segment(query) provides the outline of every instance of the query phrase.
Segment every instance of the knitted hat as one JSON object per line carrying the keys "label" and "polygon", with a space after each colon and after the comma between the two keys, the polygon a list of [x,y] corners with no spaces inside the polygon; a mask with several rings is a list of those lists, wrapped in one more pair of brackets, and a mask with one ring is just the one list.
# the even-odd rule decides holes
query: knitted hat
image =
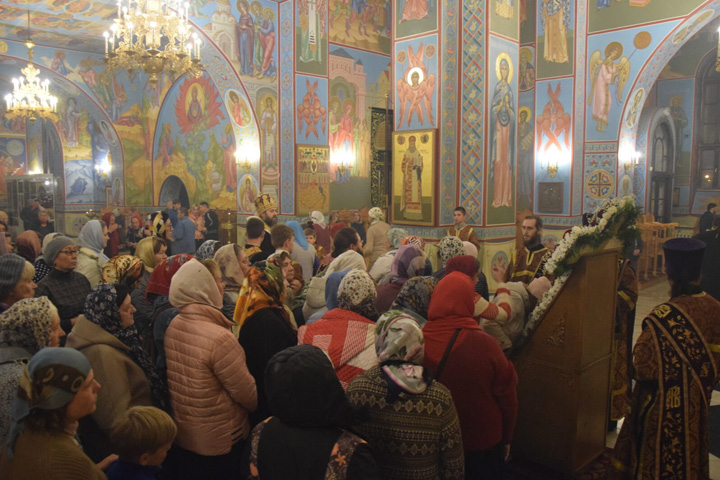
{"label": "knitted hat", "polygon": [[664,242],[663,247],[665,254],[667,275],[674,280],[694,281],[700,277],[703,257],[706,244],[698,239],[690,238],[674,238]]}
{"label": "knitted hat", "polygon": [[277,209],[277,205],[275,201],[271,195],[267,193],[260,193],[255,199],[254,201],[257,213],[259,215],[270,209],[274,208]]}
{"label": "knitted hat", "polygon": [[6,254],[0,258],[0,301],[4,300],[16,286],[20,279],[25,266],[26,260],[18,255],[14,254]]}
{"label": "knitted hat", "polygon": [[62,236],[60,236],[53,239],[45,248],[43,252],[44,254],[44,259],[48,266],[52,267],[57,256],[62,249],[66,247],[74,244],[70,238]]}

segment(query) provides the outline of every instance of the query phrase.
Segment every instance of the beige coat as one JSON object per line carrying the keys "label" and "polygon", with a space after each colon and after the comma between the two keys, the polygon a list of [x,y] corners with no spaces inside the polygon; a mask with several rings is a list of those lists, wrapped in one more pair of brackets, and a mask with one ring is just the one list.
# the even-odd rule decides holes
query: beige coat
{"label": "beige coat", "polygon": [[257,408],[257,394],[255,381],[247,368],[244,351],[230,329],[232,323],[221,313],[222,299],[213,278],[205,267],[196,260],[191,260],[182,266],[173,278],[170,290],[170,302],[179,308],[179,314],[172,320],[165,337],[168,383],[173,411],[178,428],[176,442],[183,448],[201,455],[214,456],[229,453],[233,445],[249,436],[248,414]]}
{"label": "beige coat", "polygon": [[364,250],[364,254],[368,259],[368,268],[372,268],[373,265],[378,258],[388,252],[389,248],[389,242],[387,234],[390,229],[390,225],[382,221],[378,221],[369,227],[366,234],[366,244]]}
{"label": "beige coat", "polygon": [[77,265],[75,270],[76,272],[84,275],[90,282],[91,286],[93,289],[99,285],[102,281],[102,268],[106,262],[100,258],[97,254],[87,247],[80,247],[78,254]]}

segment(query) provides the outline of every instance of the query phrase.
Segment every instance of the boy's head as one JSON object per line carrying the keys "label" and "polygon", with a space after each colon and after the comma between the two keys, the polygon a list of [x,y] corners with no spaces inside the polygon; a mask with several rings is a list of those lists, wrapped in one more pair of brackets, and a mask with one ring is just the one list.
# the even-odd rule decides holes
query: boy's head
{"label": "boy's head", "polygon": [[294,233],[290,227],[282,224],[278,224],[271,228],[271,241],[274,248],[287,251],[287,252],[292,253],[293,249]]}
{"label": "boy's head", "polygon": [[166,413],[154,407],[138,406],[131,408],[114,423],[111,436],[113,444],[117,447],[118,455],[126,461],[145,466],[158,466],[162,464],[168,452],[177,433],[177,428],[171,417]]}
{"label": "boy's head", "polygon": [[316,239],[316,233],[314,229],[312,228],[307,228],[303,230],[305,231],[304,232],[307,240],[310,245],[315,245]]}

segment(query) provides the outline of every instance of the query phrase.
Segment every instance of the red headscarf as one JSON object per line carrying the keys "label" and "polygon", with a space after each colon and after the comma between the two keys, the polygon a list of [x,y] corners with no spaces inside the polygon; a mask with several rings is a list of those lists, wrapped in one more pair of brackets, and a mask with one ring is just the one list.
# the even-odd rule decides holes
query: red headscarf
{"label": "red headscarf", "polygon": [[149,294],[155,294],[163,296],[169,296],[169,291],[172,278],[184,263],[194,258],[191,254],[179,254],[170,257],[164,260],[155,267],[148,282],[146,292],[146,299]]}
{"label": "red headscarf", "polygon": [[450,258],[446,265],[446,274],[453,272],[462,272],[472,278],[477,274],[479,269],[477,261],[475,257],[468,255],[462,255]]}

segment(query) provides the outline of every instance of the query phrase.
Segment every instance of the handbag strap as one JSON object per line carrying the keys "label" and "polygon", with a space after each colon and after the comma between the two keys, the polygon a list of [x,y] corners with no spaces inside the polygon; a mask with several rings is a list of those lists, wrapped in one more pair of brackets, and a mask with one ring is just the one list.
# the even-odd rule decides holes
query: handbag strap
{"label": "handbag strap", "polygon": [[452,348],[459,334],[462,329],[458,327],[451,338],[438,367],[435,377],[435,380],[439,380],[441,375],[443,371],[447,360],[450,354]]}

